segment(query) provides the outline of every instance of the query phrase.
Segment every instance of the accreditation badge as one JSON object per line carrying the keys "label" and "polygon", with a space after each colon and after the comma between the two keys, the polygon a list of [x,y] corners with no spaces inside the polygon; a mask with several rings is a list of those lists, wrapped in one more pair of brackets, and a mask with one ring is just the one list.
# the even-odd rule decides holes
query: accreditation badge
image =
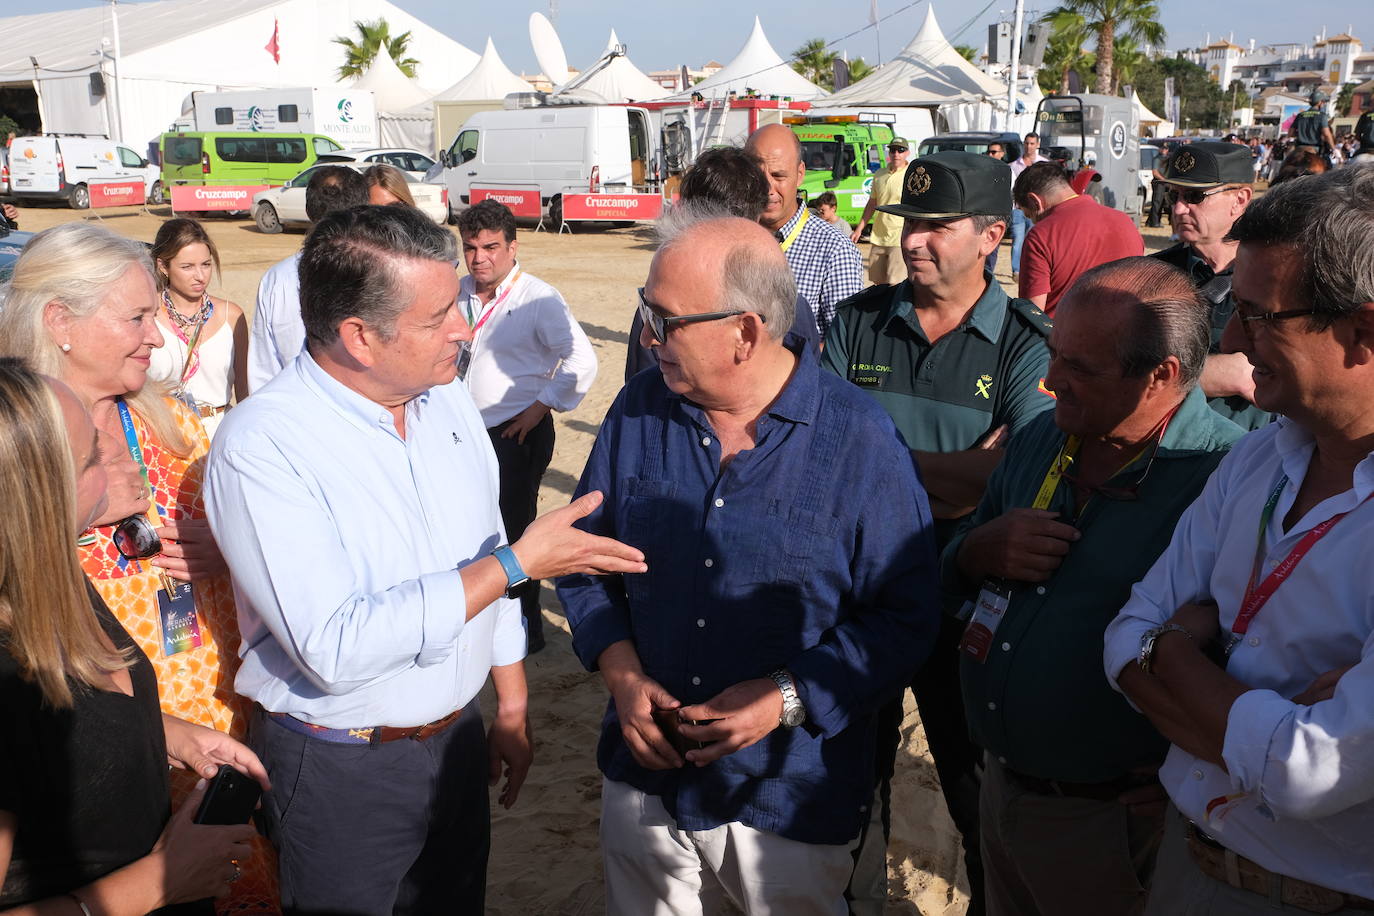
{"label": "accreditation badge", "polygon": [[157,595],[164,655],[169,657],[188,650],[200,647],[203,641],[191,583],[169,580],[172,584],[171,589],[158,588]]}
{"label": "accreditation badge", "polygon": [[461,381],[464,380],[470,366],[473,354],[472,345],[471,341],[462,341],[456,363],[457,375],[457,379]]}
{"label": "accreditation badge", "polygon": [[972,616],[959,644],[960,651],[978,662],[984,662],[988,657],[995,633],[1005,615],[1011,594],[1011,588],[1006,582],[986,579],[974,603]]}

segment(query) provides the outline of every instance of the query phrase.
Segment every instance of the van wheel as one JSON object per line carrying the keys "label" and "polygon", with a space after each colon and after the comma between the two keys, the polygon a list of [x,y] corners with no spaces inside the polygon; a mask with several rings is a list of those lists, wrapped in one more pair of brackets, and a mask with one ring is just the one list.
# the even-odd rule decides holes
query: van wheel
{"label": "van wheel", "polygon": [[72,209],[82,210],[90,208],[90,194],[88,188],[85,184],[78,184],[71,189],[68,196],[69,203]]}
{"label": "van wheel", "polygon": [[[560,232],[563,227],[563,213],[561,196],[554,196],[549,203],[549,219],[555,232]],[[573,227],[569,224],[568,228],[571,233]]]}
{"label": "van wheel", "polygon": [[270,203],[260,203],[254,212],[255,223],[260,231],[266,234],[275,234],[282,232],[282,225],[276,210]]}
{"label": "van wheel", "polygon": [[149,197],[149,203],[156,205],[164,205],[167,201],[167,197],[165,188],[162,182],[159,180],[153,184]]}

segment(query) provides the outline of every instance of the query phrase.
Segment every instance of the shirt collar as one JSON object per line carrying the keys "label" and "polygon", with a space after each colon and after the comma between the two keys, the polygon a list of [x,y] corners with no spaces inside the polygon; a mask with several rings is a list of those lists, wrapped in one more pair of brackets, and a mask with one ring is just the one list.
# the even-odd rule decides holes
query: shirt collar
{"label": "shirt collar", "polygon": [[[1293,487],[1299,486],[1305,477],[1316,442],[1310,432],[1291,418],[1280,415],[1275,418],[1274,423],[1278,428],[1275,434],[1274,446],[1283,470]],[[1353,477],[1353,492],[1355,501],[1361,501],[1374,492],[1374,453],[1370,453],[1356,466]],[[1345,508],[1353,508],[1353,504]]]}
{"label": "shirt collar", "polygon": [[[789,333],[783,339],[783,346],[797,358],[797,364],[782,390],[765,411],[766,415],[790,422],[810,424],[818,411],[820,369],[817,355],[801,335]],[[684,395],[668,390],[668,397],[677,400],[700,423],[705,424],[703,409]]]}
{"label": "shirt collar", "polygon": [[[521,274],[522,270],[520,263],[516,260],[507,275],[498,285],[493,293],[494,298],[503,295]],[[466,297],[476,296],[475,282],[470,274],[465,274],[460,281],[460,294]]]}
{"label": "shirt collar", "polygon": [[774,232],[775,239],[780,242],[786,239],[799,220],[803,218],[806,208],[799,203],[793,217],[788,220],[784,225]]}
{"label": "shirt collar", "polygon": [[[1213,410],[1208,403],[1200,385],[1195,385],[1187,394],[1170,421],[1160,444],[1159,457],[1186,457],[1192,454],[1214,451],[1227,446],[1239,436],[1239,429]],[[1228,431],[1236,434],[1228,437]]]}
{"label": "shirt collar", "polygon": [[[957,330],[968,329],[975,331],[992,343],[997,343],[1004,325],[1009,298],[992,274],[984,271],[985,290],[975,303],[970,314]],[[924,338],[924,334],[915,318],[911,282],[908,280],[894,287],[887,322],[900,317]]]}
{"label": "shirt collar", "polygon": [[[303,349],[296,362],[297,369],[307,386],[315,390],[317,394],[339,414],[358,428],[366,430],[380,429],[398,438],[393,417],[386,408],[345,385],[323,370],[313,358],[307,349]],[[428,403],[431,392],[427,390],[406,404],[408,418]]]}

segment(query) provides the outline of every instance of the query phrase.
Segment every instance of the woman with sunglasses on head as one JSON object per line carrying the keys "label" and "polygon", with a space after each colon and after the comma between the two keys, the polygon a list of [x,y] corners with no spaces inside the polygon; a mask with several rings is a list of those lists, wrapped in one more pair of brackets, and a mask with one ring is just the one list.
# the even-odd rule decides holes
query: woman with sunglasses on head
{"label": "woman with sunglasses on head", "polygon": [[[156,673],[163,712],[241,738],[247,733],[249,703],[233,691],[240,638],[228,572],[206,521],[201,495],[204,459],[210,444],[198,417],[147,375],[153,353],[165,340],[155,318],[161,307],[153,277],[153,266],[143,245],[89,224],[71,223],[38,233],[15,263],[9,283],[0,289],[0,354],[24,358],[38,370],[66,382],[91,409],[109,482],[107,505],[81,534],[77,548],[82,567],[107,605],[148,657]],[[271,911],[275,906],[274,858],[265,840],[261,842],[227,906]],[[190,789],[187,781],[174,780],[172,793],[177,801]]]}
{"label": "woman with sunglasses on head", "polygon": [[193,219],[176,218],[161,225],[151,250],[161,302],[157,320],[164,337],[163,346],[153,351],[149,376],[170,385],[174,394],[199,415],[208,434],[212,436],[231,401],[247,398],[248,327],[242,310],[232,302],[209,295],[208,283],[221,268],[217,250],[202,225]]}
{"label": "woman with sunglasses on head", "polygon": [[0,500],[18,523],[0,526],[0,730],[9,737],[0,756],[0,910],[6,913],[139,914],[149,912],[210,913],[207,898],[226,893],[251,855],[251,826],[204,827],[191,822],[205,788],[200,785],[174,816],[170,812],[167,771],[169,762],[208,776],[225,763],[266,784],[262,763],[246,746],[223,735],[167,717],[159,711],[156,682],[149,661],[86,581],[76,557],[76,535],[104,511],[106,482],[94,425],[74,392],[62,383],[41,377],[17,359],[0,359]]}

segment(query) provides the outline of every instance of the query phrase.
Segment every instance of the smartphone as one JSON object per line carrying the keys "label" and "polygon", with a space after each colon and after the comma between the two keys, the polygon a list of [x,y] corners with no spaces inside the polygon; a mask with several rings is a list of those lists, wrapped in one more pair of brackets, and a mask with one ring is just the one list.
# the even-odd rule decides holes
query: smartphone
{"label": "smartphone", "polygon": [[194,823],[212,825],[237,825],[247,823],[256,807],[262,791],[256,780],[227,765],[222,765],[209,785],[194,818]]}

